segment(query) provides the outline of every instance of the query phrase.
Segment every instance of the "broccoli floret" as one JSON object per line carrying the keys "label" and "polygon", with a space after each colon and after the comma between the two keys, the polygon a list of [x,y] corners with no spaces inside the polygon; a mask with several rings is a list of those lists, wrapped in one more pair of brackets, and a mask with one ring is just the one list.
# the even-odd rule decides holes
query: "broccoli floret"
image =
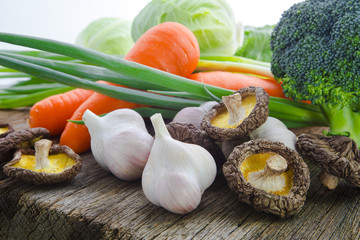
{"label": "broccoli floret", "polygon": [[350,136],[360,145],[360,23],[360,0],[307,0],[296,4],[284,12],[280,20],[275,26],[271,36],[270,45],[273,52],[271,63],[271,69],[276,79],[282,82],[283,91],[288,97],[298,100],[309,100],[314,104],[319,105],[330,127],[330,134]]}

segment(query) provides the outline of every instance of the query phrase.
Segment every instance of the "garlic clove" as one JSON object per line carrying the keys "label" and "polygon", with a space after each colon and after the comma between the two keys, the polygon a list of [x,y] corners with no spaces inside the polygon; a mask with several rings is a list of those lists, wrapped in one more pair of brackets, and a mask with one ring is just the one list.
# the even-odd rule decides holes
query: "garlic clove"
{"label": "garlic clove", "polygon": [[215,101],[209,101],[202,104],[198,107],[186,107],[180,110],[175,116],[172,121],[173,122],[181,123],[190,124],[194,125],[196,128],[200,129],[202,119],[209,110],[218,103]]}
{"label": "garlic clove", "polygon": [[142,187],[145,195],[149,201],[156,205],[161,206],[174,213],[186,213],[192,211],[200,203],[201,195],[213,182],[215,179],[217,171],[215,161],[209,152],[202,147],[197,145],[181,142],[172,138],[167,130],[166,126],[160,114],[155,114],[150,118],[155,131],[155,139],[147,162],[142,175]]}
{"label": "garlic clove", "polygon": [[164,170],[161,174],[161,181],[158,181],[157,194],[159,201],[159,205],[163,207],[169,211],[180,214],[184,214],[193,211],[200,204],[202,192],[200,190],[198,185],[191,175],[184,172],[178,172],[174,171]]}
{"label": "garlic clove", "polygon": [[120,179],[130,181],[140,179],[151,149],[154,139],[148,132],[144,121],[140,114],[131,109],[119,109],[109,113],[103,117],[100,117],[88,110],[85,111],[83,118],[86,126],[88,127],[91,138],[91,149],[95,159],[99,165],[113,174]]}
{"label": "garlic clove", "polygon": [[253,139],[259,139],[259,138],[273,141],[277,141],[282,143],[293,150],[296,150],[295,144],[297,140],[297,136],[291,131],[290,131],[282,121],[276,118],[272,117],[268,117],[266,121],[259,127],[250,133],[250,138]]}
{"label": "garlic clove", "polygon": [[201,121],[204,114],[204,112],[201,108],[197,107],[186,107],[179,111],[175,116],[172,121],[174,122],[181,123],[191,124],[195,126],[196,128],[200,128]]}
{"label": "garlic clove", "polygon": [[103,151],[103,156],[105,164],[114,175],[119,178],[128,181],[140,179],[144,168],[148,158],[154,140],[152,136],[148,132],[142,131],[134,127],[128,127],[128,128],[118,132],[114,133],[104,140],[105,146],[112,146],[116,148],[116,151]]}
{"label": "garlic clove", "polygon": [[200,108],[206,113],[211,110],[214,106],[218,104],[218,102],[216,101],[208,101],[203,103],[198,107]]}

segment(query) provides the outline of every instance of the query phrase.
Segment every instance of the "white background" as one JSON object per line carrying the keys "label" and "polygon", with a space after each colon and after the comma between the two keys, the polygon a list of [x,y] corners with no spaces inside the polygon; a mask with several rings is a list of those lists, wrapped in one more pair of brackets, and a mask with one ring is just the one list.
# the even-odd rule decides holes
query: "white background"
{"label": "white background", "polygon": [[[78,33],[92,21],[102,17],[115,17],[132,20],[139,12],[150,0],[1,0],[0,15],[0,32],[8,32],[49,38],[62,41],[73,43]],[[268,0],[227,0],[228,4],[232,7],[237,20],[241,22],[245,25],[260,26],[271,24],[276,24],[284,10],[288,9],[293,4],[302,0],[278,0],[274,1]],[[20,49],[18,47],[11,45],[0,43],[0,49]]]}

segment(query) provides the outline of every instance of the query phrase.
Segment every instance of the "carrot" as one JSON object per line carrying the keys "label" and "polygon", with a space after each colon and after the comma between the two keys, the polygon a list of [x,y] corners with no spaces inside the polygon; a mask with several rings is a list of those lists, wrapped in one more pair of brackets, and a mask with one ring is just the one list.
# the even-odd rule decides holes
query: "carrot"
{"label": "carrot", "polygon": [[[196,68],[200,55],[200,50],[196,38],[191,31],[181,24],[174,22],[164,22],[150,29],[141,36],[124,58],[127,60],[135,62],[185,77],[189,76]],[[93,95],[80,106],[74,113],[70,119],[79,121],[87,108],[97,115],[112,111],[119,108],[133,108],[141,105],[116,99],[97,93],[93,93]],[[84,152],[90,150],[90,135],[85,125],[78,125],[71,122],[68,122],[60,138],[60,144],[68,146],[78,153]]]}
{"label": "carrot", "polygon": [[205,83],[211,85],[235,91],[245,87],[253,86],[258,87],[262,87],[270,96],[286,98],[284,94],[281,86],[276,80],[272,79],[264,79],[257,77],[243,74],[239,73],[235,73],[222,71],[213,71],[209,72],[200,72],[192,74],[189,78],[196,81]]}
{"label": "carrot", "polygon": [[34,104],[30,109],[28,123],[31,128],[40,127],[47,128],[51,136],[59,136],[64,129],[68,119],[72,116],[73,112],[89,97],[90,97],[93,91],[82,89],[76,89],[63,93],[54,95],[46,98]]}
{"label": "carrot", "polygon": [[132,49],[126,54],[125,59],[168,72],[181,76],[186,77],[193,73],[199,61],[200,53],[199,45],[195,36],[190,30],[180,23],[172,22],[164,22],[150,29],[141,36],[136,42]]}

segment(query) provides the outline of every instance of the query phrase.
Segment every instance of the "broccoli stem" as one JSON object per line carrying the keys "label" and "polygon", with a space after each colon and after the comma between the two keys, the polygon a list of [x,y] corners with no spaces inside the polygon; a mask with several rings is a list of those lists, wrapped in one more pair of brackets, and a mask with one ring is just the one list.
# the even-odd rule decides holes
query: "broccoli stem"
{"label": "broccoli stem", "polygon": [[320,109],[328,123],[330,130],[326,135],[341,135],[349,137],[353,139],[357,144],[359,148],[360,144],[360,112],[356,111],[355,112],[351,106],[343,106],[340,104],[334,106],[324,105],[320,105]]}

